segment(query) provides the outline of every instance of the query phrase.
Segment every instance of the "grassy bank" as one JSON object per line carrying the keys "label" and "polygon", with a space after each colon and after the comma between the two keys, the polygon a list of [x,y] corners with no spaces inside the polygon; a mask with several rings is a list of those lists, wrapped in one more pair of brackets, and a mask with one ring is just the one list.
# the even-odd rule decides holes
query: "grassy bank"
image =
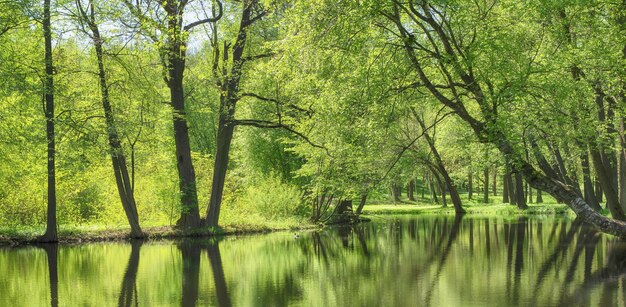
{"label": "grassy bank", "polygon": [[[148,240],[154,240],[168,238],[198,237],[205,236],[241,234],[266,233],[273,231],[311,229],[320,226],[310,223],[307,219],[293,218],[288,219],[280,219],[275,221],[259,220],[251,222],[243,220],[216,228],[179,229],[172,226],[164,226],[150,225],[142,227]],[[129,239],[130,228],[125,226],[97,225],[60,225],[58,233],[59,242],[72,244],[77,243],[105,241],[117,241]],[[37,237],[45,232],[45,228],[41,226],[39,227],[22,227],[0,228],[0,246],[7,245],[35,244]]]}
{"label": "grassy bank", "polygon": [[[267,233],[271,231],[312,229],[320,226],[311,223],[305,218],[281,218],[271,219],[252,214],[240,214],[236,215],[226,215],[224,225],[219,228],[178,229],[172,226],[162,226],[165,224],[142,225],[148,239],[176,238],[237,234]],[[528,210],[521,210],[512,205],[492,202],[488,204],[465,200],[464,207],[468,214],[508,216],[549,215],[569,215],[574,216],[574,214],[566,205],[554,203],[530,204]],[[129,227],[122,225],[60,225],[59,232],[59,241],[63,243],[75,243],[103,241],[125,240],[129,238]],[[363,214],[368,215],[403,214],[424,214],[451,215],[455,214],[454,209],[450,203],[446,208],[439,205],[432,205],[428,202],[423,200],[416,202],[404,201],[396,203],[385,201],[374,201],[364,207]],[[0,245],[34,244],[37,236],[43,234],[45,229],[42,225],[37,227],[10,227],[0,228]]]}
{"label": "grassy bank", "polygon": [[[517,215],[557,214],[575,214],[564,204],[557,204],[553,203],[543,204],[528,204],[529,208],[525,210],[520,210],[515,206],[508,204],[494,204],[471,203],[464,204],[463,208],[467,211],[468,214]],[[444,208],[440,205],[425,205],[412,202],[403,202],[399,203],[374,203],[366,205],[363,210],[363,214],[367,215],[386,214],[455,214],[454,209],[451,204]]]}

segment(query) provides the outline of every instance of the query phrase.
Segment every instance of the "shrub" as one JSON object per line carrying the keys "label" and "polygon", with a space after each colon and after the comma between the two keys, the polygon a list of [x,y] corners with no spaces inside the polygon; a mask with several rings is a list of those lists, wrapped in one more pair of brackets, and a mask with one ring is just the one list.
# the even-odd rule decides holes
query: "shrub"
{"label": "shrub", "polygon": [[272,174],[247,187],[241,201],[244,206],[250,210],[268,219],[281,218],[306,215],[308,211],[306,206],[302,198],[302,191],[296,186],[284,183],[276,176]]}

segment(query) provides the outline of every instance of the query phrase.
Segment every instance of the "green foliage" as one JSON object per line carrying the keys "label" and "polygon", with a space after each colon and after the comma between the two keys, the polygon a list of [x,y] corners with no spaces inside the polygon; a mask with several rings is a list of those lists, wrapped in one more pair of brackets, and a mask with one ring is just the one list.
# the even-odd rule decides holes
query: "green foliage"
{"label": "green foliage", "polygon": [[268,219],[276,219],[285,218],[293,216],[306,216],[309,212],[309,208],[303,203],[303,195],[298,187],[287,183],[283,183],[280,178],[274,175],[271,175],[248,186],[240,200],[240,204],[252,212],[260,215]]}

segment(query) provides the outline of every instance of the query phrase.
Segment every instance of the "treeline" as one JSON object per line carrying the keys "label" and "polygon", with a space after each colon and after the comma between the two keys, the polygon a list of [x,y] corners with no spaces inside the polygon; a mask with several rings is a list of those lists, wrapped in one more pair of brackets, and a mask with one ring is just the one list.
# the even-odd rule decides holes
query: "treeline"
{"label": "treeline", "polygon": [[[626,205],[626,138],[623,125],[626,114],[626,2],[593,1],[540,3],[528,1],[358,1],[337,3],[333,1],[103,1],[89,0],[41,2],[24,1],[4,2],[0,35],[2,170],[5,183],[1,196],[3,219],[39,222],[43,194],[48,196],[48,240],[54,240],[56,211],[69,221],[75,216],[102,218],[104,211],[122,212],[88,198],[103,194],[111,195],[112,186],[134,236],[142,236],[139,219],[159,221],[174,217],[179,227],[218,226],[224,201],[236,209],[233,214],[247,214],[242,208],[255,207],[269,218],[299,213],[319,222],[350,208],[356,200],[358,213],[371,195],[390,189],[392,196],[419,177],[460,213],[464,212],[458,188],[472,190],[476,182],[483,181],[483,197],[488,196],[489,183],[499,181],[507,200],[525,209],[532,189],[546,192],[607,233],[625,235]],[[48,192],[42,191],[44,159],[48,161]],[[58,181],[62,205],[56,207],[53,187]],[[605,205],[612,218],[599,214]],[[102,161],[107,154],[113,167]],[[257,187],[270,187],[265,193]]]}

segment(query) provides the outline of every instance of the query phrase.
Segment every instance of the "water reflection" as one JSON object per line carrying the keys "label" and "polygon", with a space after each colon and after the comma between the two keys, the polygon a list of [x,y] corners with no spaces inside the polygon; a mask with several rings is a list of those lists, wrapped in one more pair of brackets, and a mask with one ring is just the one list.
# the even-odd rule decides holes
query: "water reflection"
{"label": "water reflection", "polygon": [[213,274],[213,280],[215,285],[215,289],[217,300],[217,306],[224,307],[229,307],[232,305],[231,302],[226,281],[222,263],[221,255],[219,247],[219,238],[210,242],[207,247],[207,253]]}
{"label": "water reflection", "polygon": [[141,246],[144,242],[140,240],[133,240],[131,243],[131,251],[130,255],[124,276],[122,282],[118,303],[118,307],[123,307],[138,306],[139,304],[136,282],[139,262],[139,254]]}
{"label": "water reflection", "polygon": [[50,306],[57,307],[59,302],[58,301],[58,244],[43,244],[39,246],[45,251],[47,260],[48,274],[49,281],[50,299]]}
{"label": "water reflection", "polygon": [[58,306],[91,305],[144,306],[167,305],[198,306],[274,306],[293,305],[316,306],[416,306],[477,306],[500,305],[525,306],[552,305],[625,305],[626,292],[626,242],[599,233],[578,221],[565,218],[507,218],[386,216],[374,218],[372,223],[331,228],[302,234],[296,239],[290,233],[168,242],[109,243],[73,246],[44,245],[39,248],[0,249],[0,305]]}

